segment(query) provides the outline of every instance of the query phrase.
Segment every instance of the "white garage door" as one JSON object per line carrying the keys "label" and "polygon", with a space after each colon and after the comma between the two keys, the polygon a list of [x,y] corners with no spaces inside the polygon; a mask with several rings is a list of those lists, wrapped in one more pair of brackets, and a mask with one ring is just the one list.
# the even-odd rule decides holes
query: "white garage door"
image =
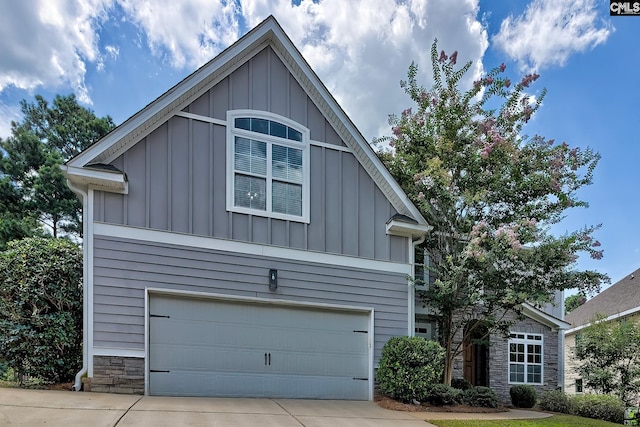
{"label": "white garage door", "polygon": [[224,396],[341,399],[369,399],[369,369],[368,344],[369,312],[311,309],[302,307],[177,297],[164,295],[150,295],[149,306],[149,394],[155,395],[198,396]]}

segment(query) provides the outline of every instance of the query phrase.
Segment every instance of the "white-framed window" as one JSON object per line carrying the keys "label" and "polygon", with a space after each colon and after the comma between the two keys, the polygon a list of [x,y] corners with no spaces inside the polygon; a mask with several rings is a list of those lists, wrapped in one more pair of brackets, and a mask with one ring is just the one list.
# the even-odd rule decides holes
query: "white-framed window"
{"label": "white-framed window", "polygon": [[509,348],[509,383],[522,384],[543,384],[543,336],[539,334],[521,333],[517,332],[515,333],[510,333],[510,338],[508,342]]}
{"label": "white-framed window", "polygon": [[233,110],[227,112],[227,210],[235,212],[309,223],[309,188],[310,184],[309,157],[309,130],[303,126],[284,117],[267,112],[252,110]]}

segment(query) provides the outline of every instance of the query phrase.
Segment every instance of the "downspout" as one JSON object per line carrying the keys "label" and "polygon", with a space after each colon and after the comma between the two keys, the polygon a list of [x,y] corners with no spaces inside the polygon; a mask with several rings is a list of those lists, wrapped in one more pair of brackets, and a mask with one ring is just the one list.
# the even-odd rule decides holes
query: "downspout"
{"label": "downspout", "polygon": [[408,292],[409,296],[408,300],[408,311],[409,321],[408,323],[409,327],[408,336],[415,336],[415,289],[414,285],[415,277],[415,251],[416,247],[423,243],[426,239],[426,235],[422,235],[418,240],[412,240],[410,247],[410,251],[409,258],[411,266],[411,280],[408,280]]}
{"label": "downspout", "polygon": [[[565,387],[565,334],[566,330],[559,329],[558,340],[559,340],[558,347],[559,360],[558,375],[558,388],[564,392],[566,392]],[[564,290],[562,290],[560,294],[561,296],[561,303],[562,311],[561,320],[565,320],[564,299]]]}
{"label": "downspout", "polygon": [[79,196],[82,202],[83,210],[83,360],[81,370],[76,374],[73,389],[75,391],[80,391],[82,387],[82,376],[86,374],[88,370],[88,305],[88,246],[86,243],[88,235],[88,219],[86,214],[88,211],[88,192],[75,185],[67,178],[67,184],[71,190]]}

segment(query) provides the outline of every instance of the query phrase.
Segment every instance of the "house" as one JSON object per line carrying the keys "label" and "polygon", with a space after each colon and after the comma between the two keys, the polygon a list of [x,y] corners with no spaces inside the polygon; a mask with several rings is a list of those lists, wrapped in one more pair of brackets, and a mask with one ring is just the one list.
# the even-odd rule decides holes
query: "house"
{"label": "house", "polygon": [[390,337],[412,333],[412,289],[407,277],[412,274],[413,241],[429,230],[425,221],[272,16],[227,49],[65,165],[64,171],[71,187],[82,196],[84,207],[85,358],[83,371],[94,391],[179,395],[372,399],[375,367],[383,345]]}
{"label": "house", "polygon": [[640,322],[640,268],[639,268],[587,301],[582,305],[566,315],[566,320],[571,324],[570,329],[565,331],[565,365],[564,390],[569,394],[578,394],[586,391],[583,385],[583,381],[575,371],[576,361],[573,351],[576,342],[576,338],[580,336],[580,331],[589,326],[594,318],[598,315],[604,316],[606,322],[627,320]]}
{"label": "house", "polygon": [[[541,307],[535,307],[530,304],[522,304],[522,319],[516,319],[513,314],[508,315],[514,323],[509,332],[509,338],[495,333],[486,337],[486,330],[479,326],[463,344],[463,353],[455,360],[453,378],[464,378],[473,385],[491,387],[504,403],[511,403],[510,388],[515,385],[522,384],[532,385],[540,392],[546,390],[556,390],[563,380],[563,330],[568,328],[569,324],[563,320],[563,292],[556,292],[554,303]],[[438,322],[427,302],[420,299],[421,288],[434,281],[436,276],[430,271],[428,254],[415,253],[415,270],[418,281],[415,310],[415,335],[437,340],[437,328]],[[458,342],[462,340],[461,333]]]}
{"label": "house", "polygon": [[[353,399],[373,399],[374,373],[383,346],[391,336],[421,334],[429,325],[416,308],[413,283],[415,248],[430,227],[274,19],[268,18],[223,52],[62,167],[70,187],[82,198],[84,209],[84,359],[74,387],[79,391],[81,378],[86,376],[85,387],[97,391],[159,395]],[[557,341],[556,320],[531,306],[531,322],[514,328],[515,340]],[[508,345],[504,340],[495,355],[498,368],[491,371],[492,381],[507,381]],[[535,357],[553,367],[545,370],[545,383],[558,366],[554,351],[540,348]]]}

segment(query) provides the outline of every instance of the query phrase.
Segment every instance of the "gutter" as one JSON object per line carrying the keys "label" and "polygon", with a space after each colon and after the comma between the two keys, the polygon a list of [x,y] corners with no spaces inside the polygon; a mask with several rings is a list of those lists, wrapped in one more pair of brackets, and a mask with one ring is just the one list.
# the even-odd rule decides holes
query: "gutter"
{"label": "gutter", "polygon": [[83,210],[83,297],[83,360],[81,370],[76,374],[73,389],[75,391],[81,391],[82,385],[82,376],[88,372],[88,349],[89,345],[88,340],[88,289],[88,270],[87,265],[88,255],[88,246],[86,242],[88,234],[88,223],[86,215],[88,208],[88,192],[76,186],[67,178],[67,184],[71,190],[79,196],[82,202]]}

